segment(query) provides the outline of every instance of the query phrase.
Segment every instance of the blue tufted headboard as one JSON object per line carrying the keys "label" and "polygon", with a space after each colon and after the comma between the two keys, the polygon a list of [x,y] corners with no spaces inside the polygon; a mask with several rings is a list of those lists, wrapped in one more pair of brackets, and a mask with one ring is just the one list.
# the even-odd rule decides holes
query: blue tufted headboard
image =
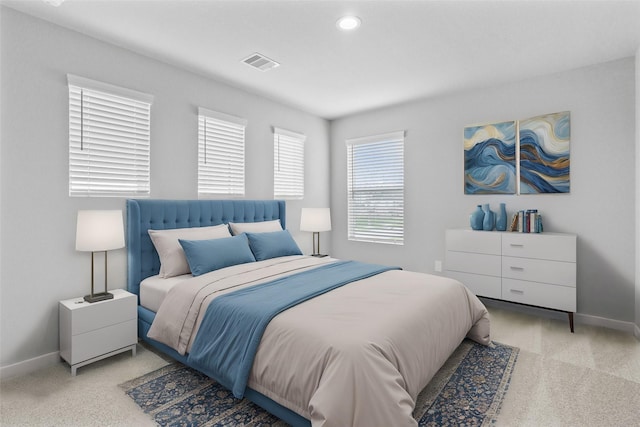
{"label": "blue tufted headboard", "polygon": [[160,264],[159,258],[148,233],[148,229],[167,229],[208,226],[231,222],[257,222],[275,220],[279,220],[284,230],[286,215],[285,202],[281,200],[173,200],[131,199],[126,201],[127,219],[127,290],[139,296],[139,285],[142,280],[159,272]]}

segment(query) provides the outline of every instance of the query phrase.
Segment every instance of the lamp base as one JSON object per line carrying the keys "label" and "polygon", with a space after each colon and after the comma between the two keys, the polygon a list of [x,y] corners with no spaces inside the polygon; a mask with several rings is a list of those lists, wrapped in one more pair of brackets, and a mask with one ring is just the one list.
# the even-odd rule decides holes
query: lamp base
{"label": "lamp base", "polygon": [[329,255],[325,254],[312,254],[311,256],[315,257],[319,257],[319,258],[323,257],[327,257]]}
{"label": "lamp base", "polygon": [[90,303],[112,299],[114,298],[113,294],[112,294],[108,292],[103,292],[105,293],[99,293],[91,295],[88,295],[84,296],[84,300]]}

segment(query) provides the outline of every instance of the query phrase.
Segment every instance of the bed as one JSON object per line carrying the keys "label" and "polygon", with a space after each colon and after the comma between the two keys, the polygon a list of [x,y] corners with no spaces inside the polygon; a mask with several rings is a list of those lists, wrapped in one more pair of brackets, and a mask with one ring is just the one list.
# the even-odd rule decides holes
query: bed
{"label": "bed", "polygon": [[[179,361],[209,375],[233,391],[237,397],[244,396],[293,426],[393,425],[417,425],[411,416],[417,395],[465,337],[487,345],[490,341],[488,313],[480,301],[460,283],[451,279],[382,266],[307,256],[285,251],[283,257],[271,250],[272,237],[288,234],[283,231],[253,233],[267,225],[286,230],[286,209],[284,200],[127,200],[128,290],[139,296],[138,332],[141,339]],[[163,267],[148,230],[179,230],[195,228],[216,233],[228,223],[246,225],[248,231],[223,240],[183,241],[183,246],[194,275],[175,275],[168,287],[158,275]],[[193,248],[231,243],[242,246],[245,238],[257,260],[201,271]],[[235,336],[236,321],[228,320],[249,318],[278,304],[282,305],[267,318],[253,322],[264,326],[258,335],[248,331],[247,348],[254,346],[250,356],[233,357],[235,349],[220,351],[225,337]],[[224,312],[225,306],[241,298],[242,303]],[[296,294],[304,292],[311,294],[298,301]]]}

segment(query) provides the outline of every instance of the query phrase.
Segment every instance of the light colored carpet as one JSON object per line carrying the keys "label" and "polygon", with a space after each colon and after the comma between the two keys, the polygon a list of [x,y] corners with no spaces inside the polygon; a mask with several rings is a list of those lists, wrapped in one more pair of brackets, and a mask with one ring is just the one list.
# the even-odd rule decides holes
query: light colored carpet
{"label": "light colored carpet", "polygon": [[155,426],[156,424],[130,399],[123,392],[117,385],[127,380],[137,377],[167,364],[168,362],[143,346],[138,344],[137,357],[131,357],[131,352],[126,352],[78,369],[76,377],[72,377],[68,365],[63,362],[28,375],[3,381],[0,387],[0,427],[42,426],[115,426]]}
{"label": "light colored carpet", "polygon": [[[492,320],[492,339],[521,349],[496,425],[503,426],[639,426],[640,421],[640,342],[631,335],[616,331],[577,324],[575,334],[570,333],[566,321],[538,317],[489,306]],[[0,426],[154,426],[153,422],[117,385],[169,364],[163,358],[139,344],[136,358],[126,353],[80,368],[76,377],[71,377],[68,366],[62,362],[29,375],[4,381],[0,386]]]}
{"label": "light colored carpet", "polygon": [[537,317],[489,306],[492,317],[492,339],[519,347],[520,353],[496,426],[640,426],[640,342],[630,334],[603,328],[577,324],[574,334],[569,333],[568,322]]}

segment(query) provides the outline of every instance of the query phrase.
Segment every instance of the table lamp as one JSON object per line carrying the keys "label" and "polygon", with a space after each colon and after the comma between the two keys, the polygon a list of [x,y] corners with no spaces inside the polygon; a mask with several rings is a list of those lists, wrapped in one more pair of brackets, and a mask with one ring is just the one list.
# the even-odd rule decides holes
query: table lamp
{"label": "table lamp", "polygon": [[323,257],[328,256],[320,253],[320,237],[319,233],[323,231],[330,231],[331,229],[330,208],[302,208],[301,213],[300,231],[309,231],[313,232],[313,252],[312,256],[319,257]]}
{"label": "table lamp", "polygon": [[[77,251],[91,251],[91,293],[85,296],[84,300],[91,303],[114,298],[112,293],[107,292],[107,251],[121,248],[125,246],[124,235],[123,219],[121,210],[80,210],[77,215],[76,248]],[[104,292],[96,293],[94,289],[94,253],[100,251],[104,251],[104,266],[105,270],[104,277]]]}

